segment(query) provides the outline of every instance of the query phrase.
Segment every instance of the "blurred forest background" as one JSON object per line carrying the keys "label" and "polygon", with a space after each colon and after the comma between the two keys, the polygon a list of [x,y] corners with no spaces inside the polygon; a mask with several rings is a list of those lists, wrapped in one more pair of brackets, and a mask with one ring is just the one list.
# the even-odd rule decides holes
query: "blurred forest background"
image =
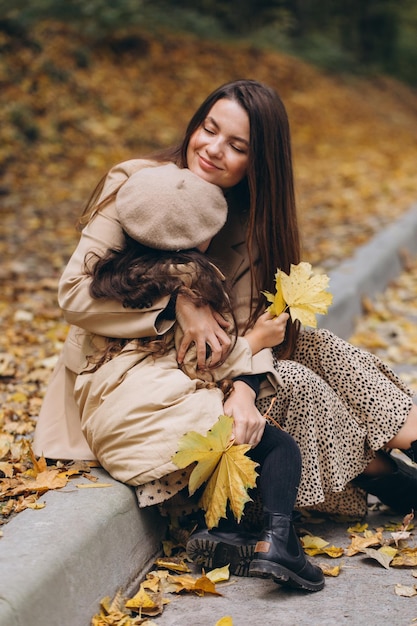
{"label": "blurred forest background", "polygon": [[265,46],[298,55],[323,67],[334,70],[365,71],[373,70],[387,72],[415,85],[417,81],[415,69],[417,62],[417,5],[415,0],[294,0],[115,0],[37,0],[33,2],[18,0],[12,3],[2,0],[0,6],[2,19],[11,20],[17,28],[24,29],[40,19],[51,18],[73,23],[92,38],[102,38],[127,25],[143,27],[148,30],[163,27],[179,32],[183,31],[192,32],[200,37],[239,41],[243,38],[259,46]]}
{"label": "blurred forest background", "polygon": [[[263,81],[277,90],[286,104],[292,128],[297,197],[304,244],[303,259],[328,272],[379,230],[395,220],[417,200],[416,152],[417,124],[417,1],[413,0],[17,0],[0,0],[0,457],[9,458],[13,440],[31,436],[47,382],[68,330],[56,303],[57,281],[77,242],[76,220],[99,179],[117,162],[142,156],[179,140],[191,115],[208,93],[222,83],[242,77]],[[0,511],[6,516],[19,509],[10,501]]]}
{"label": "blurred forest background", "polygon": [[292,126],[298,199],[307,260],[330,269],[378,229],[406,209],[416,197],[415,144],[417,125],[416,66],[417,0],[206,0],[35,0],[16,0],[12,3],[0,0],[0,194],[5,265],[2,270],[4,276],[58,275],[76,243],[75,220],[97,181],[114,164],[178,141],[191,114],[209,92],[223,82],[242,77],[255,78],[276,88],[286,103]]}

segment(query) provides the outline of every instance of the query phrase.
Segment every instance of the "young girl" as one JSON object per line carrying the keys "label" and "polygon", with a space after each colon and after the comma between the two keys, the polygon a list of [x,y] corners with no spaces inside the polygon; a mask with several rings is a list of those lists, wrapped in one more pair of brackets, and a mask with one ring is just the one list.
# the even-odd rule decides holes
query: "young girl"
{"label": "young girl", "polygon": [[[118,302],[132,312],[151,308],[162,298],[169,297],[169,304],[157,318],[154,331],[145,337],[111,338],[91,333],[84,340],[84,361],[75,382],[75,399],[79,407],[82,429],[92,451],[104,467],[117,479],[132,485],[140,485],[168,474],[176,469],[171,459],[183,434],[195,428],[204,435],[223,412],[223,394],[218,384],[224,379],[253,374],[257,366],[253,356],[265,348],[276,344],[283,340],[287,315],[276,321],[265,313],[245,337],[237,338],[231,304],[226,292],[222,274],[197,247],[205,249],[213,235],[223,226],[226,219],[227,205],[220,188],[172,164],[142,170],[130,178],[117,197],[116,204],[119,221],[127,235],[123,246],[107,250],[104,254],[92,251],[86,255],[86,274],[91,276],[90,293],[93,298]],[[229,348],[222,363],[210,368],[210,354],[202,369],[198,369],[192,349],[180,369],[177,362],[176,349],[183,337],[181,321],[175,319],[175,304],[179,296],[198,308],[207,306],[224,319],[228,326]]]}
{"label": "young girl", "polygon": [[[132,485],[155,481],[167,475],[176,482],[176,490],[187,483],[189,471],[178,471],[171,461],[182,435],[192,430],[205,434],[223,412],[223,397],[234,384],[231,379],[226,386],[225,376],[236,379],[240,375],[251,375],[257,370],[252,356],[282,341],[288,314],[274,320],[267,312],[260,316],[251,330],[243,337],[237,338],[231,303],[226,291],[222,274],[203,253],[215,232],[222,227],[226,218],[227,205],[219,188],[171,164],[142,170],[131,177],[116,198],[119,222],[128,234],[123,248],[108,250],[102,257],[91,253],[86,260],[92,297],[117,300],[125,307],[133,309],[150,308],[160,297],[169,296],[172,304],[180,295],[197,307],[208,306],[230,324],[227,331],[232,340],[223,363],[210,368],[209,362],[203,371],[197,369],[196,354],[189,350],[180,370],[177,361],[177,348],[183,336],[181,321],[175,321],[175,311],[168,306],[163,315],[165,322],[172,320],[173,326],[164,335],[133,339],[101,338],[90,342],[97,347],[87,358],[88,365],[75,380],[75,398],[79,406],[82,430],[94,454],[113,477]],[[281,520],[289,520],[295,503],[301,467],[300,453],[294,440],[286,432],[269,426],[249,455],[259,463],[259,484],[263,502]],[[287,534],[276,541],[274,559],[269,565],[276,581],[312,591],[320,590],[324,584],[323,572],[307,560],[292,527],[290,542]],[[213,531],[202,530],[194,534],[188,546],[189,554],[199,560],[199,551],[209,549],[211,568],[229,562],[233,573],[247,575],[256,544],[255,536],[238,537],[235,543],[223,542],[225,523]],[[162,486],[146,503],[155,504],[167,499],[172,494]]]}

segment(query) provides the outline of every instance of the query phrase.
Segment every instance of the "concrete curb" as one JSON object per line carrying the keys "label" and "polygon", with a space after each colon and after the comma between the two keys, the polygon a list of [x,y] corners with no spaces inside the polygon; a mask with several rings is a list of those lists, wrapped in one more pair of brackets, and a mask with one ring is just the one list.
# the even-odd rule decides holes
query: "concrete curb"
{"label": "concrete curb", "polygon": [[[130,592],[152,562],[159,549],[165,523],[153,509],[138,509],[135,495],[132,489],[111,479],[104,470],[93,470],[101,482],[111,483],[112,487],[96,489],[79,489],[75,486],[84,479],[72,480],[64,490],[48,492],[45,496],[46,508],[37,511],[27,510],[19,514],[4,527],[4,536],[0,540],[0,626],[88,626],[104,595],[114,595],[119,588]],[[412,253],[417,252],[417,204],[407,214],[360,249],[355,255],[330,274],[334,302],[327,316],[320,319],[320,326],[328,328],[346,339],[353,329],[354,318],[361,313],[361,300],[364,294],[371,295],[384,290],[387,284],[401,269],[400,251],[407,249]]]}
{"label": "concrete curb", "polygon": [[139,511],[134,490],[114,480],[102,469],[92,471],[102,483],[110,483],[111,487],[80,489],[75,486],[81,482],[92,484],[84,479],[73,479],[62,491],[50,491],[40,500],[46,502],[46,508],[39,510],[25,510],[10,521],[4,528],[4,535],[0,540],[0,626],[88,626],[104,595],[114,595],[120,587],[130,592],[152,563],[159,550],[164,526],[162,518],[152,508]]}
{"label": "concrete curb", "polygon": [[402,269],[401,255],[404,249],[417,254],[417,203],[401,218],[386,229],[377,234],[370,242],[358,249],[355,255],[341,264],[337,269],[330,273],[330,290],[333,294],[333,303],[327,315],[319,318],[319,326],[331,330],[341,337],[347,339],[352,333],[356,317],[361,315],[362,310],[361,303],[364,295],[372,296],[378,292],[383,292],[387,285]]}

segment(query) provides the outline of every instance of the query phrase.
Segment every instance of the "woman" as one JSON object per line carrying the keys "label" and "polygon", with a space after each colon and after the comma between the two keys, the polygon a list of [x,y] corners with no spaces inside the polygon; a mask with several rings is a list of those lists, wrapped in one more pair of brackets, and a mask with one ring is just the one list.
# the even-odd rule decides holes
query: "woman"
{"label": "woman", "polygon": [[[130,175],[144,167],[170,161],[223,188],[228,204],[227,222],[209,246],[208,253],[229,280],[240,335],[250,329],[266,305],[259,292],[271,289],[277,267],[288,273],[290,264],[300,262],[300,247],[294,197],[289,125],[284,105],[274,91],[256,81],[240,80],[221,86],[205,100],[190,121],[181,145],[155,155],[152,160],[132,160],[114,167],[98,189],[84,216],[86,224],[79,244],[60,281],[59,301],[67,320],[85,331],[115,337],[147,336],[164,332],[164,323],[157,318],[168,305],[169,297],[162,298],[145,311],[129,311],[114,302],[97,303],[89,295],[89,278],[83,271],[84,255],[93,247],[101,251],[122,245],[123,232],[114,213],[115,195]],[[234,417],[235,442],[258,445],[265,428],[264,414],[273,394],[277,397],[270,416],[297,440],[304,462],[296,506],[360,516],[366,513],[365,489],[401,512],[417,507],[417,471],[383,453],[382,448],[400,448],[417,454],[417,407],[413,404],[410,393],[396,376],[375,357],[357,349],[324,330],[302,332],[297,325],[288,324],[285,341],[271,352],[281,384],[274,390],[267,375],[261,374],[257,380],[236,381],[232,392],[224,404],[224,412]],[[92,458],[92,454],[82,436],[73,392],[82,332],[71,329],[62,357],[48,391],[40,417],[35,442],[35,451],[54,457]],[[207,344],[210,348],[212,366],[222,361],[230,345],[224,319],[206,307],[197,308],[179,296],[176,303],[176,316],[185,332],[176,357],[181,364],[190,345],[195,344],[199,368],[204,366]],[[274,536],[274,518],[266,510],[265,527],[266,537]],[[363,490],[351,484],[354,479]]]}

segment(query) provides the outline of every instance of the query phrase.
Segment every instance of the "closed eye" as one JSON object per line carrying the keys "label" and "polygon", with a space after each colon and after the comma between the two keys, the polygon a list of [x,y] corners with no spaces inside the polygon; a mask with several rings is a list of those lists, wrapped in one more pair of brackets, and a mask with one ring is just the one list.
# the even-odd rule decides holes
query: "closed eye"
{"label": "closed eye", "polygon": [[232,149],[239,153],[241,153],[243,154],[247,152],[245,149],[240,148],[240,147],[233,144],[231,144]]}

